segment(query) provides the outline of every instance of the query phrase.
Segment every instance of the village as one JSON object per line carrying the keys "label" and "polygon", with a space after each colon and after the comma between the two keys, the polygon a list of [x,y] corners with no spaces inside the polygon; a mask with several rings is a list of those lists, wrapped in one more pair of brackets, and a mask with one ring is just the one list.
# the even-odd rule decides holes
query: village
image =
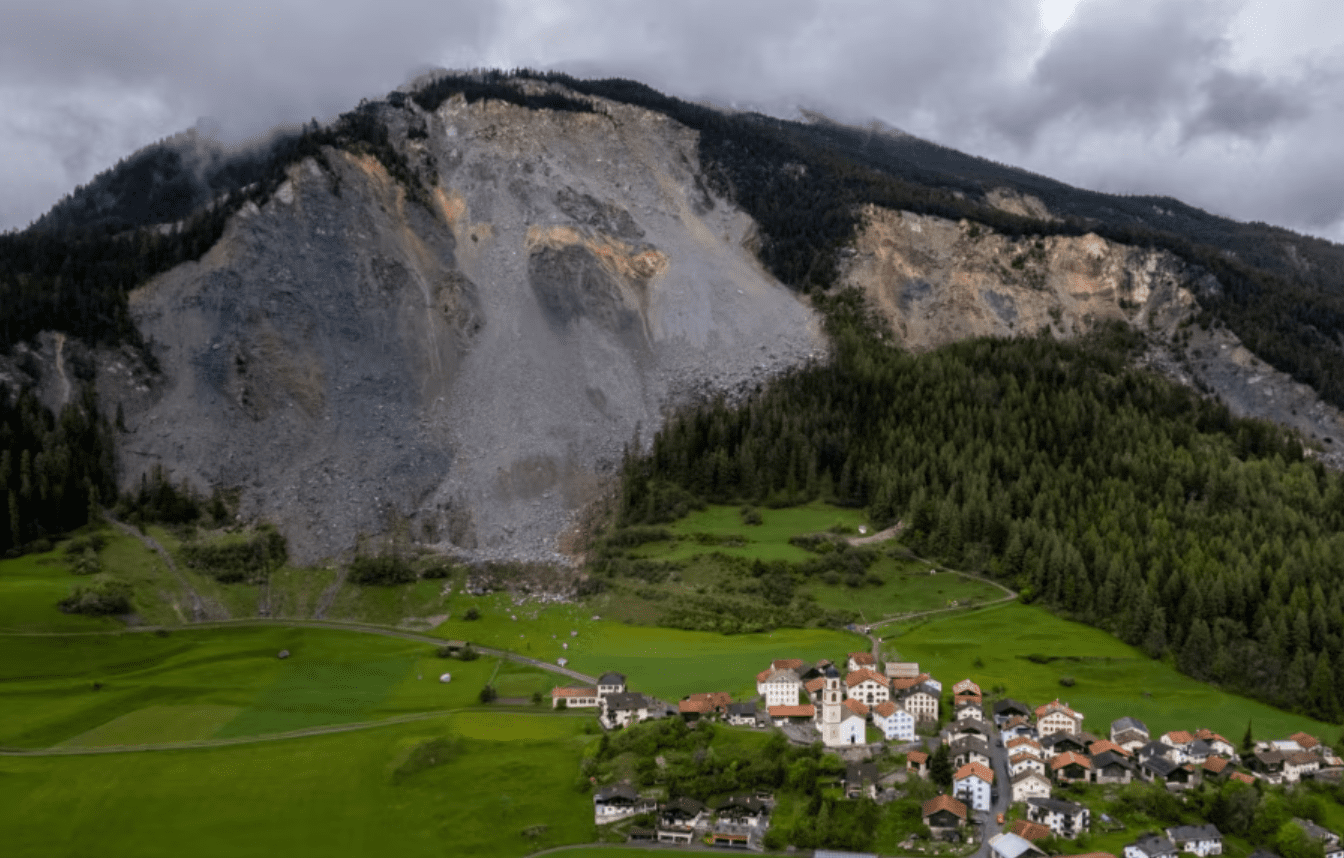
{"label": "village", "polygon": [[[1339,783],[1344,764],[1322,740],[1302,732],[1240,748],[1207,727],[1176,728],[1157,734],[1136,717],[1119,717],[1103,736],[1083,729],[1084,715],[1058,699],[1034,706],[1002,696],[987,706],[981,687],[969,677],[953,684],[945,702],[942,683],[909,661],[880,664],[871,652],[852,652],[841,662],[776,659],[755,677],[756,699],[735,702],[730,692],[696,692],[672,704],[629,689],[625,676],[609,671],[592,687],[556,687],[552,693],[552,708],[594,708],[601,727],[609,732],[647,721],[680,718],[689,726],[712,722],[736,728],[781,732],[793,745],[818,745],[844,759],[844,774],[837,786],[848,800],[898,801],[910,779],[943,780],[948,786],[920,804],[926,835],[901,844],[911,854],[972,855],[982,858],[1046,858],[1041,842],[1073,841],[1110,819],[1095,820],[1088,806],[1061,796],[1071,785],[1154,783],[1177,795],[1205,783],[1287,785],[1313,778]],[[603,827],[636,817],[653,823],[629,828],[628,840],[764,851],[774,800],[768,791],[724,796],[708,804],[689,797],[644,794],[629,782],[597,784],[593,796],[594,821]],[[1203,858],[1223,854],[1224,836],[1214,824],[1196,824],[1139,832],[1122,848],[1123,858],[1175,858],[1187,852]],[[1294,819],[1305,839],[1318,845],[1323,858],[1344,858],[1339,834],[1306,819]],[[1121,858],[1116,852],[1083,852],[1069,858]],[[1274,853],[1259,849],[1251,858],[1279,858]],[[896,756],[904,765],[877,765]]]}

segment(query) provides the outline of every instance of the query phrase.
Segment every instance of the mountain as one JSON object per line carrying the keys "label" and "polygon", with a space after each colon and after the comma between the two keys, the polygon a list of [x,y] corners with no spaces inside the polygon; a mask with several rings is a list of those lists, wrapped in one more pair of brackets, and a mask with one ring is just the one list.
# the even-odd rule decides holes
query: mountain
{"label": "mountain", "polygon": [[[1,380],[12,392],[31,385],[53,412],[77,400],[80,384],[91,383],[114,434],[119,486],[131,489],[158,466],[175,482],[235,493],[240,517],[276,522],[299,562],[319,562],[383,535],[475,559],[566,560],[586,512],[608,503],[626,449],[646,443],[676,407],[720,396],[736,400],[790,369],[826,359],[825,297],[852,287],[866,296],[893,340],[917,351],[975,335],[1077,334],[1120,320],[1145,334],[1145,362],[1247,414],[1286,422],[1327,450],[1344,436],[1344,248],[1262,225],[1235,224],[1168,199],[1093,194],[894,132],[730,113],[669,98],[631,81],[589,81],[526,72],[432,76],[331,122],[278,133],[265,144],[234,153],[186,134],[146,149],[74,193],[26,232],[0,236]],[[26,478],[15,456],[4,476],[16,487]]]}

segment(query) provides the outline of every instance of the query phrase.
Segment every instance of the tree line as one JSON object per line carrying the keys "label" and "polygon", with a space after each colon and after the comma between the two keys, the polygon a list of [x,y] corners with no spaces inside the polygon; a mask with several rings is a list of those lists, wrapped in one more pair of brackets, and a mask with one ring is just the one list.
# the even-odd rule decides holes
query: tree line
{"label": "tree line", "polygon": [[0,521],[0,551],[13,554],[32,544],[47,549],[51,537],[84,525],[89,519],[90,511],[115,498],[115,465],[112,429],[99,413],[96,395],[90,384],[80,389],[78,398],[64,407],[58,416],[44,406],[33,391],[25,390],[15,397],[0,389],[0,477],[4,514]]}

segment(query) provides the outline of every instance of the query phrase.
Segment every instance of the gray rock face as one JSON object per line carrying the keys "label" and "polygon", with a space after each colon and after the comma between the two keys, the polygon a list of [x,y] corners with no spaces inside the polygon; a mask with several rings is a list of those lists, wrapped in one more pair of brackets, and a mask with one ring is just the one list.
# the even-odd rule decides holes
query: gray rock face
{"label": "gray rock face", "polygon": [[156,383],[105,368],[98,378],[105,406],[126,411],[121,479],[130,486],[155,462],[199,487],[238,487],[243,515],[277,522],[301,563],[349,551],[360,537],[394,533],[439,550],[481,558],[562,559],[557,540],[577,511],[609,489],[625,443],[653,435],[668,408],[702,395],[739,390],[823,353],[824,343],[813,311],[764,273],[742,245],[753,224],[725,202],[707,199],[697,178],[694,135],[667,119],[622,105],[606,105],[607,114],[535,112],[495,102],[447,102],[433,114],[390,113],[393,122],[422,122],[429,135],[398,141],[430,190],[428,204],[414,202],[373,158],[329,151],[330,174],[311,161],[297,165],[270,202],[236,215],[221,241],[202,260],[169,271],[132,294],[132,313],[164,369]]}

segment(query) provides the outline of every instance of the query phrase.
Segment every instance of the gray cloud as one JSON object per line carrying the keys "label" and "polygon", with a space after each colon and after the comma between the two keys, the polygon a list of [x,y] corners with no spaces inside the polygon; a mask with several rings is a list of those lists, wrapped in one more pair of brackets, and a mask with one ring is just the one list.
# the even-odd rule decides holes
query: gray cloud
{"label": "gray cloud", "polygon": [[1252,140],[1261,140],[1288,121],[1306,118],[1310,113],[1303,88],[1281,80],[1272,80],[1259,73],[1238,73],[1219,68],[1200,86],[1207,101],[1186,127],[1186,139],[1207,135],[1227,134]]}
{"label": "gray cloud", "polygon": [[25,224],[67,190],[136,148],[211,115],[231,140],[257,134],[276,124],[326,117],[393,88],[426,65],[560,68],[580,75],[633,77],[676,95],[789,115],[804,106],[855,123],[876,119],[952,146],[1101,190],[1170,194],[1214,211],[1344,238],[1340,168],[1331,143],[1344,133],[1344,36],[1320,34],[1344,31],[1344,18],[1325,0],[1082,0],[1067,25],[1052,36],[1041,27],[1036,0],[697,0],[657,6],[636,0],[408,0],[371,4],[333,0],[250,0],[213,8],[154,0],[89,0],[35,5],[7,14],[0,49],[0,227]]}

